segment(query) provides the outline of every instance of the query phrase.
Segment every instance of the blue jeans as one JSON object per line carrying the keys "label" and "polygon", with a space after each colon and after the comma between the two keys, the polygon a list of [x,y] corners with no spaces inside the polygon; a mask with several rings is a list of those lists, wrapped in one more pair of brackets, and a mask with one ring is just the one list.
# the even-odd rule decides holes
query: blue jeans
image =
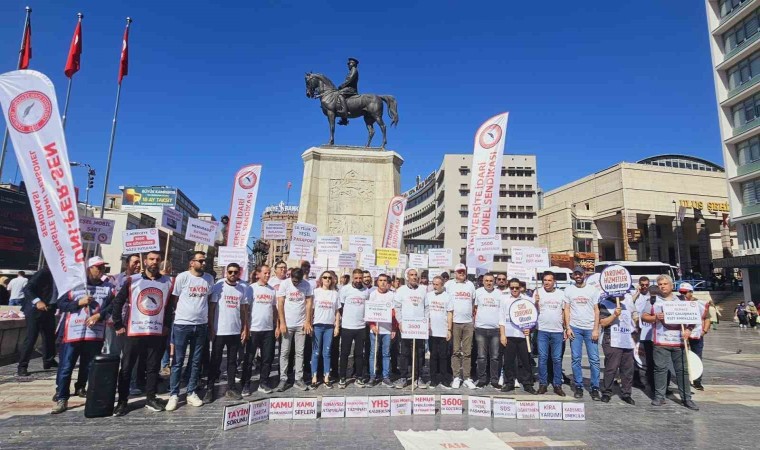
{"label": "blue jeans", "polygon": [[318,373],[318,368],[320,355],[322,356],[323,362],[323,372],[325,376],[329,375],[331,364],[331,346],[333,338],[334,325],[320,324],[314,324],[313,341],[311,360],[311,367],[312,377],[317,377]]}
{"label": "blue jeans", "polygon": [[[72,373],[77,360],[79,358],[79,371],[88,374],[90,367],[93,358],[99,354],[104,341],[82,341],[80,342],[66,343],[62,344],[60,352],[60,364],[57,371],[56,380],[57,387],[56,392],[58,400],[68,400],[70,396],[70,386]],[[78,378],[86,380],[87,376]],[[86,387],[83,385],[76,388]]]}
{"label": "blue jeans", "polygon": [[170,395],[179,395],[180,389],[180,383],[186,350],[189,348],[191,367],[190,376],[187,386],[187,395],[189,396],[195,392],[200,376],[200,366],[202,354],[207,343],[208,324],[196,325],[183,325],[175,324],[173,328],[173,343],[175,347],[174,357],[172,363],[170,382]]}
{"label": "blue jeans", "polygon": [[[391,358],[390,354],[391,334],[379,334],[379,343],[382,354],[382,375],[383,379],[390,378],[390,364]],[[369,339],[370,337],[369,371],[371,380],[376,379],[376,370],[375,366],[376,364],[375,351],[376,340],[378,339],[377,335],[370,332]]]}
{"label": "blue jeans", "polygon": [[562,386],[562,354],[563,332],[548,332],[538,330],[538,337],[539,367],[539,384],[543,386],[548,385],[548,370],[547,366],[551,349],[551,356],[553,367],[553,377],[552,384],[556,387]]}
{"label": "blue jeans", "polygon": [[576,388],[583,388],[583,384],[582,365],[581,366],[583,345],[585,344],[590,367],[590,387],[593,389],[599,389],[600,369],[599,347],[597,342],[592,342],[592,330],[588,330],[574,327],[571,327],[575,337],[571,342],[572,367],[574,382]]}
{"label": "blue jeans", "polygon": [[13,299],[9,299],[9,306],[22,306],[24,300],[23,296],[22,298]]}

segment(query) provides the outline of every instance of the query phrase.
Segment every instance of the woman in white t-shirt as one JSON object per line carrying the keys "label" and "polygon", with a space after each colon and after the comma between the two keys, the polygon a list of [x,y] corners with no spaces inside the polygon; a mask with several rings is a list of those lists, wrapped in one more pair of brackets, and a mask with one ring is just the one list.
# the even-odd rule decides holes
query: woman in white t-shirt
{"label": "woman in white t-shirt", "polygon": [[313,344],[311,360],[312,381],[311,388],[315,389],[318,385],[318,379],[317,375],[320,356],[322,356],[323,364],[324,383],[326,388],[332,388],[332,382],[329,378],[331,363],[331,347],[333,337],[338,335],[340,327],[339,299],[338,292],[335,288],[337,279],[328,271],[324,271],[317,281],[317,287],[314,292],[313,335]]}

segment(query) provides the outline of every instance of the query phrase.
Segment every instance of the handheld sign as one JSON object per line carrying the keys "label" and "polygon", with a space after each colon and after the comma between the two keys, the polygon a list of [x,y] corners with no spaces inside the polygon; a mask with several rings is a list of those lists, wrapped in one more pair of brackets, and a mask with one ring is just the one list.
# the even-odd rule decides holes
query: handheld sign
{"label": "handheld sign", "polygon": [[611,296],[623,296],[630,288],[632,284],[632,277],[625,267],[618,265],[610,265],[603,270],[600,275],[599,284],[600,288],[607,294]]}
{"label": "handheld sign", "polygon": [[379,296],[375,297],[370,297],[370,299],[365,302],[365,311],[364,320],[368,322],[392,322],[392,311],[393,307],[392,300],[387,300]]}
{"label": "handheld sign", "polygon": [[[538,318],[538,311],[534,303],[526,299],[518,299],[513,302],[509,310],[510,321],[523,330],[527,329],[531,329],[536,326]],[[528,351],[531,352],[530,338],[526,338],[526,342]]]}
{"label": "handheld sign", "polygon": [[428,324],[426,319],[402,319],[402,339],[421,339],[425,340],[428,339]]}
{"label": "handheld sign", "polygon": [[695,325],[701,323],[700,309],[698,303],[695,301],[670,301],[662,303],[662,311],[664,314],[664,320],[667,325]]}

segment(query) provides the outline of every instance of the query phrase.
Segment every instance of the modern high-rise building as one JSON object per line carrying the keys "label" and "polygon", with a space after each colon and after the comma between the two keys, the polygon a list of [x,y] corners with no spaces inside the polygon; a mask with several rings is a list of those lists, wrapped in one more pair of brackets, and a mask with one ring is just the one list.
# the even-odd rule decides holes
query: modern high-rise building
{"label": "modern high-rise building", "polygon": [[[429,248],[451,248],[454,252],[456,263],[465,261],[472,158],[472,154],[445,154],[440,168],[423,180],[419,179],[415,187],[402,194],[408,198],[403,233],[406,253],[426,253]],[[511,258],[511,246],[538,246],[538,229],[539,191],[536,172],[536,155],[504,155],[502,164],[496,229],[496,233],[501,235],[504,253],[494,256],[494,271],[506,271],[506,264]]]}
{"label": "modern high-rise building", "polygon": [[730,206],[730,220],[737,230],[739,245],[738,255],[714,261],[715,268],[741,268],[745,300],[749,301],[753,298],[752,294],[760,291],[760,0],[706,0],[707,19],[722,145],[722,150],[728,187],[728,199]]}

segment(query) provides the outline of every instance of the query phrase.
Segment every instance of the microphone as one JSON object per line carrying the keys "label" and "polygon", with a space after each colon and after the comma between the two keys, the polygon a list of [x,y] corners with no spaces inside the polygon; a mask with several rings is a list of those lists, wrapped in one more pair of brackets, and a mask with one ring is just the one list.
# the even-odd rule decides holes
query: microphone
{"label": "microphone", "polygon": [[650,304],[654,305],[656,301],[656,297],[661,295],[662,293],[658,286],[650,286],[649,288],[650,300]]}

